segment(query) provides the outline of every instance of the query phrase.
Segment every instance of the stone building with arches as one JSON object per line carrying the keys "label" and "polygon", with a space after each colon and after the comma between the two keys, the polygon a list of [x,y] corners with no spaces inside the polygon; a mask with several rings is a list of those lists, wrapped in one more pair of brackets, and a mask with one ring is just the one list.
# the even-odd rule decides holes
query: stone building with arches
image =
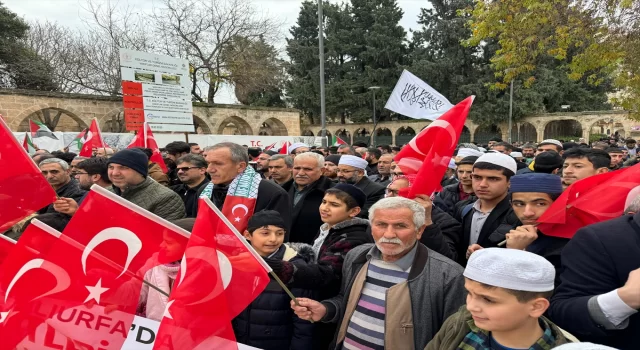
{"label": "stone building with arches", "polygon": [[[106,96],[10,89],[0,89],[0,112],[12,131],[29,131],[29,119],[42,121],[55,131],[78,132],[89,126],[93,118],[97,118],[103,132],[125,132],[122,98]],[[212,105],[194,103],[193,112],[194,123],[198,133],[209,134],[267,135],[273,136],[300,135],[299,111],[293,109],[257,107],[218,104]]]}

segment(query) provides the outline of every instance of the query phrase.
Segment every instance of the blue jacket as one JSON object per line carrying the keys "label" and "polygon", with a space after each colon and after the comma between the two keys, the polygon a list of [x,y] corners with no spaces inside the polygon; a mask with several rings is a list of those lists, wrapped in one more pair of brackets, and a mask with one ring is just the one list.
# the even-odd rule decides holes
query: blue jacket
{"label": "blue jacket", "polygon": [[[239,315],[231,322],[238,342],[265,350],[309,349],[313,348],[313,336],[314,324],[300,319],[294,313],[290,306],[290,298],[273,278],[262,293]],[[298,264],[306,262],[311,264],[315,256],[310,246],[299,244],[295,249],[288,245],[283,244],[272,258],[291,261]],[[310,290],[291,288],[292,293],[297,297],[313,298],[314,294]]]}

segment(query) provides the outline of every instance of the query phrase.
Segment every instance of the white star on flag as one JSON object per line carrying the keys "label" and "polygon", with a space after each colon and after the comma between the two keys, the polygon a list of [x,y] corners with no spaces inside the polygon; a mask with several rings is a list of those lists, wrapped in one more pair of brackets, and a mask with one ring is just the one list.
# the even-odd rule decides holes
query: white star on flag
{"label": "white star on flag", "polygon": [[19,312],[13,312],[13,309],[9,309],[8,311],[4,312],[0,312],[0,324],[4,323],[6,321],[14,315],[18,313]]}
{"label": "white star on flag", "polygon": [[163,316],[164,317],[171,319],[173,319],[172,315],[171,315],[169,310],[171,306],[174,302],[176,300],[172,300],[167,303]]}
{"label": "white star on flag", "polygon": [[236,217],[235,220],[236,222],[240,222],[242,220],[238,217]]}
{"label": "white star on flag", "polygon": [[86,286],[86,288],[89,292],[88,296],[84,302],[85,303],[93,299],[94,300],[99,304],[100,304],[100,295],[109,290],[109,288],[103,288],[101,284],[101,280],[100,278],[98,282],[97,282],[96,286],[92,287],[90,286]]}

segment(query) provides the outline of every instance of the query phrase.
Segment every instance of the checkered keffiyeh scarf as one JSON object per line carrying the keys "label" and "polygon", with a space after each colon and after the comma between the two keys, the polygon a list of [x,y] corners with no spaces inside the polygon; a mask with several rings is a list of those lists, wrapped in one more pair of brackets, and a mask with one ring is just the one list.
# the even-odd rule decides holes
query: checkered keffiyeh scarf
{"label": "checkered keffiyeh scarf", "polygon": [[[228,187],[227,195],[232,196],[252,198],[257,198],[259,185],[261,180],[261,176],[252,167],[248,166],[244,172],[235,177]],[[211,198],[215,184],[209,182],[201,194],[200,198]]]}

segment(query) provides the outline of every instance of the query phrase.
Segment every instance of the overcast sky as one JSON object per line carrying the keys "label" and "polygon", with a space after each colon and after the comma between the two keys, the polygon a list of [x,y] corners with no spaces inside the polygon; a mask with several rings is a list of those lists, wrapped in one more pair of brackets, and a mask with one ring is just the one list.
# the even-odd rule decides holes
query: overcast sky
{"label": "overcast sky", "polygon": [[[70,27],[82,28],[84,26],[83,19],[88,15],[84,8],[87,0],[2,0],[5,6],[14,12],[28,20],[52,20]],[[253,0],[254,5],[285,23],[281,29],[283,36],[288,35],[288,31],[296,22],[302,0]],[[401,23],[407,31],[419,27],[416,23],[420,8],[428,6],[429,2],[425,0],[397,0],[404,13]],[[142,12],[148,13],[152,11],[154,4],[158,4],[159,0],[111,0],[111,2],[129,6]],[[226,89],[216,96],[219,103],[235,103],[236,101],[230,89]],[[279,50],[284,48],[284,41],[281,42]],[[110,0],[94,0],[107,2]],[[342,1],[330,0],[337,3]]]}

